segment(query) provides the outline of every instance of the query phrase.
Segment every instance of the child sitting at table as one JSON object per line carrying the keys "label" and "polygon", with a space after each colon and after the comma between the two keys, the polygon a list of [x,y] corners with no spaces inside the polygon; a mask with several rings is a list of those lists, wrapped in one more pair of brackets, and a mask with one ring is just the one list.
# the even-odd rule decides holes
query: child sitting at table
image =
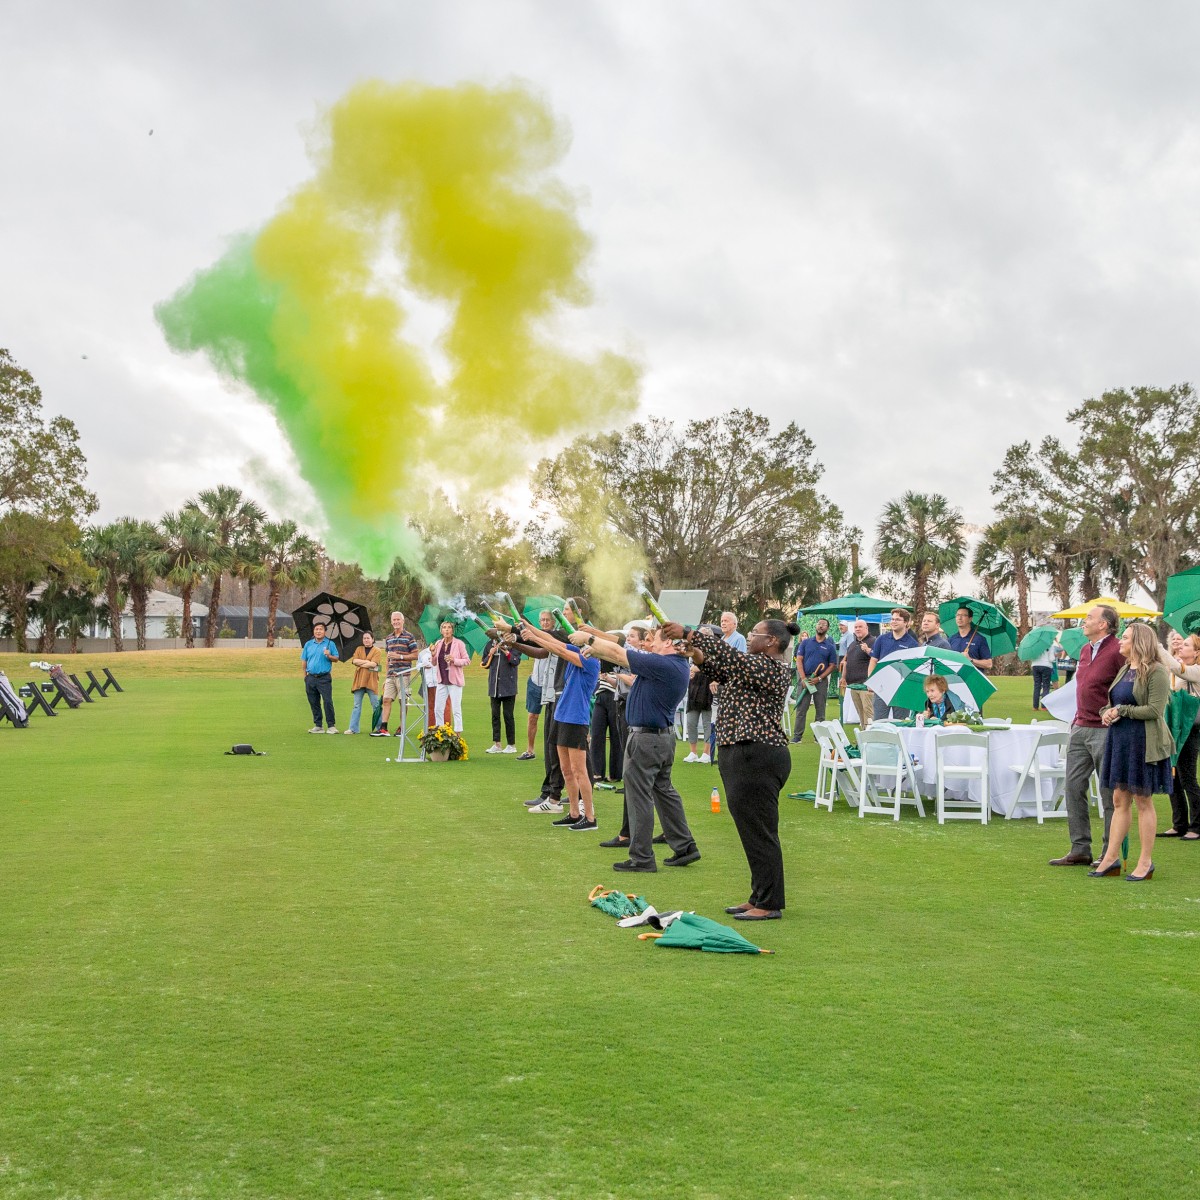
{"label": "child sitting at table", "polygon": [[932,675],[924,682],[924,690],[927,698],[925,708],[926,717],[943,721],[948,714],[960,710],[963,704],[949,692],[949,686],[945,677],[938,675]]}

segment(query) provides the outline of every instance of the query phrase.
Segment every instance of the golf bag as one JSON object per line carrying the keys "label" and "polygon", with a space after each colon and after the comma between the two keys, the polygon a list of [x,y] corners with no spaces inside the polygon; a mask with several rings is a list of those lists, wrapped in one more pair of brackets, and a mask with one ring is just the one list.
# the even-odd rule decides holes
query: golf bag
{"label": "golf bag", "polygon": [[24,728],[28,726],[28,715],[22,702],[16,692],[12,687],[6,675],[0,670],[0,712],[12,722],[17,728]]}
{"label": "golf bag", "polygon": [[50,670],[50,677],[54,682],[63,698],[71,709],[79,707],[84,701],[83,693],[66,674],[61,665],[53,665]]}

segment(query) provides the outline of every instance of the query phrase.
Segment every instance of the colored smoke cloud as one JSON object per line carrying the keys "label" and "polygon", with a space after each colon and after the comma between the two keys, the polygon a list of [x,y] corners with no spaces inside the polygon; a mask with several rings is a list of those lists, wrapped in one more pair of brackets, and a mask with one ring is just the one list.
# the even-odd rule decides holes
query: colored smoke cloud
{"label": "colored smoke cloud", "polygon": [[[272,409],[325,513],[328,549],[338,557],[357,560],[368,574],[384,575],[397,556],[422,569],[420,546],[404,520],[444,487],[462,503],[486,503],[506,486],[524,477],[531,459],[576,433],[611,425],[636,407],[640,370],[630,359],[611,351],[582,357],[553,340],[553,317],[590,300],[584,269],[591,242],[577,219],[575,199],[553,173],[569,145],[567,133],[540,98],[519,84],[492,89],[471,83],[449,88],[367,82],[352,88],[319,122],[310,147],[315,173],[258,233],[236,237],[223,257],[155,309],[167,341],[178,352],[203,352],[223,377],[247,387]],[[405,333],[404,294],[441,305],[450,315],[438,345],[443,367]],[[389,286],[383,265],[398,262],[402,287]]]}

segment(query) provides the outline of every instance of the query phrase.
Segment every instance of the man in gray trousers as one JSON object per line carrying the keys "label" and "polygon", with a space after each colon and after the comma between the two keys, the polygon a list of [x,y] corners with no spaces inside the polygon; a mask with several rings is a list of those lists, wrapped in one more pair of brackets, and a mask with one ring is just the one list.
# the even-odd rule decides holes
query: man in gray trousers
{"label": "man in gray trousers", "polygon": [[[1088,794],[1092,774],[1101,770],[1107,735],[1099,714],[1109,703],[1108,692],[1125,661],[1120,653],[1117,635],[1119,620],[1117,612],[1108,605],[1096,605],[1089,610],[1083,622],[1083,630],[1089,641],[1082,649],[1076,674],[1076,714],[1071,730],[1066,759],[1065,793],[1071,848],[1067,855],[1050,861],[1051,866],[1092,865],[1090,812]],[[1112,789],[1102,789],[1101,796],[1104,818],[1104,833],[1100,857],[1106,852],[1113,807]]]}
{"label": "man in gray trousers", "polygon": [[634,677],[626,702],[625,713],[628,730],[624,764],[625,797],[630,821],[629,859],[613,864],[617,872],[655,872],[658,868],[652,845],[654,813],[657,809],[663,833],[673,852],[663,865],[683,867],[699,860],[701,856],[687,822],[681,798],[670,780],[675,755],[674,714],[687,691],[690,660],[680,655],[675,645],[656,630],[649,635],[644,652],[624,647],[596,630],[573,633],[569,639],[586,654],[627,667]]}

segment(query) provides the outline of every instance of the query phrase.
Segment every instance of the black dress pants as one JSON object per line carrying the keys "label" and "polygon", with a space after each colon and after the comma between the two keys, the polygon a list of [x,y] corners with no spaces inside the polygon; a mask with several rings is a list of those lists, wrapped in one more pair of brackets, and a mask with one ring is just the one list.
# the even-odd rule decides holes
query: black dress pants
{"label": "black dress pants", "polygon": [[328,728],[335,727],[335,718],[332,691],[332,678],[330,673],[316,675],[306,672],[305,679],[306,695],[309,702],[315,727],[320,728],[322,721],[322,704],[324,708],[325,723]]}
{"label": "black dress pants", "polygon": [[1181,835],[1188,832],[1200,833],[1200,783],[1197,778],[1198,757],[1200,757],[1200,727],[1193,726],[1179,753],[1175,770],[1174,786],[1170,797],[1174,829]]}
{"label": "black dress pants", "polygon": [[542,706],[543,748],[545,771],[541,792],[541,797],[557,801],[562,798],[565,787],[565,780],[562,771],[555,739],[556,733],[556,724],[554,717],[557,702]]}
{"label": "black dress pants", "polygon": [[778,801],[792,767],[788,748],[756,742],[740,742],[721,746],[719,768],[725,787],[727,804],[740,838],[750,867],[751,881],[750,903],[755,907],[771,910],[782,910],[785,906],[784,869],[782,852],[778,834]]}
{"label": "black dress pants", "polygon": [[506,736],[505,745],[515,745],[515,719],[514,714],[515,696],[490,697],[491,711],[492,735],[494,743],[499,743],[501,734],[501,714],[503,711],[504,725]]}
{"label": "black dress pants", "polygon": [[[597,690],[591,718],[588,762],[592,778],[608,778],[614,782],[622,779],[623,752],[624,748],[620,722],[617,715],[617,699],[615,693],[607,689]],[[605,754],[606,736],[607,735],[609,769],[605,771]]]}

